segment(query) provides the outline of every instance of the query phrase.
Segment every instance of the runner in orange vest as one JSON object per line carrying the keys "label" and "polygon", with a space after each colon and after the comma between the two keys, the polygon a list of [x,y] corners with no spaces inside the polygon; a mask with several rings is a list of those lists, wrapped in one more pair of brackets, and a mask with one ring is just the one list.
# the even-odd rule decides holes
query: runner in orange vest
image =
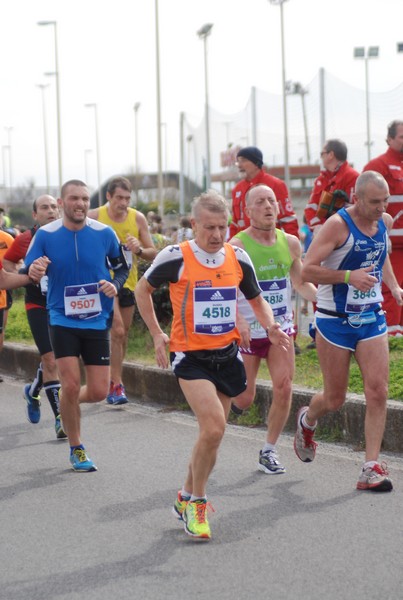
{"label": "runner in orange vest", "polygon": [[[169,344],[171,366],[188,403],[195,415],[199,425],[199,435],[192,452],[187,477],[174,505],[174,515],[184,521],[186,533],[195,538],[209,539],[211,534],[206,512],[207,508],[206,487],[209,476],[214,466],[231,405],[231,399],[246,389],[246,377],[242,359],[238,349],[241,337],[236,326],[238,288],[242,291],[273,344],[287,350],[290,339],[275,322],[271,308],[262,297],[253,266],[246,252],[225,243],[229,211],[225,199],[212,189],[196,199],[193,205],[191,223],[196,238],[178,245],[168,246],[161,251],[138,284],[135,291],[138,308],[154,340],[157,364],[165,369],[169,366],[165,347]],[[165,282],[169,282],[170,294],[174,315],[170,338],[161,329],[155,315],[152,299],[152,292]]]}

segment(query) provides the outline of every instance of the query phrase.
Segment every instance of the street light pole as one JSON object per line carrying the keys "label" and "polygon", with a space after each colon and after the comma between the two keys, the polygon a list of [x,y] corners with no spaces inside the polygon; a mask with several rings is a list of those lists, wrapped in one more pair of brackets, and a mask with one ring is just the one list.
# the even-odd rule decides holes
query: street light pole
{"label": "street light pole", "polygon": [[57,125],[57,134],[58,156],[59,185],[60,189],[63,183],[62,164],[62,158],[61,125],[60,102],[60,86],[59,77],[58,54],[57,21],[40,21],[36,24],[43,26],[52,25],[54,28],[54,38],[55,60],[55,70],[56,92]]}
{"label": "street light pole", "polygon": [[184,215],[185,197],[185,172],[184,139],[185,117],[185,113],[181,111],[180,116],[180,122],[179,126],[180,130],[180,165],[179,188],[179,211],[180,215]]}
{"label": "street light pole", "polygon": [[48,150],[47,129],[46,109],[45,94],[45,90],[48,86],[48,84],[38,84],[37,87],[41,89],[42,109],[43,124],[44,144],[45,167],[46,183],[46,189],[48,195],[50,191],[49,170]]}
{"label": "street light pole", "polygon": [[6,175],[6,151],[10,152],[10,147],[7,145],[3,145],[2,148],[2,154],[3,174],[3,184],[5,193],[4,200],[5,209],[7,212],[7,196]]}
{"label": "street light pole", "polygon": [[102,206],[102,197],[101,176],[100,157],[99,142],[98,119],[98,112],[96,103],[86,103],[85,107],[94,109],[95,131],[96,152],[97,168],[98,193],[98,206]]}
{"label": "street light pole", "polygon": [[285,58],[284,28],[283,9],[283,4],[288,0],[268,0],[271,4],[280,6],[281,37],[282,72],[282,88],[283,104],[284,150],[284,168],[285,182],[289,190],[290,187],[289,159],[288,138],[288,123],[287,112],[286,89],[286,81]]}
{"label": "street light pole", "polygon": [[[192,134],[188,134],[186,138],[187,145],[186,149],[187,153],[187,191],[186,189],[187,195],[187,199],[189,202],[190,192],[190,150],[191,144],[193,141],[193,136]],[[197,177],[197,166],[195,163],[195,168],[194,181],[196,181]]]}
{"label": "street light pole", "polygon": [[209,23],[201,27],[197,32],[198,37],[203,40],[204,48],[204,64],[205,86],[205,124],[206,146],[206,162],[205,185],[206,189],[209,189],[211,185],[211,171],[210,148],[210,135],[209,112],[209,104],[208,81],[208,71],[207,48],[207,38],[210,34],[213,26],[213,24]]}
{"label": "street light pole", "polygon": [[85,182],[88,186],[89,184],[89,173],[88,158],[91,153],[92,153],[92,149],[85,149],[84,151],[84,155],[85,173]]}
{"label": "street light pole", "polygon": [[305,96],[308,92],[306,88],[303,87],[301,83],[297,82],[287,81],[286,84],[286,91],[287,95],[301,95],[302,111],[303,121],[305,140],[306,156],[307,160],[307,164],[310,164],[311,159],[310,152],[308,129],[306,112],[305,101]]}
{"label": "street light pole", "polygon": [[138,111],[141,105],[141,102],[136,102],[133,107],[134,111],[135,123],[135,194],[136,202],[138,202],[138,184],[137,180],[139,171],[138,148]]}
{"label": "street light pole", "polygon": [[12,153],[11,136],[11,132],[14,128],[10,126],[6,126],[5,129],[7,131],[8,147],[9,160],[8,164],[9,174],[9,198],[11,202],[12,190],[13,183],[12,158]]}
{"label": "street light pole", "polygon": [[360,59],[364,59],[365,67],[365,85],[366,107],[366,121],[367,139],[366,143],[367,147],[367,155],[368,163],[371,159],[371,148],[372,142],[371,138],[370,117],[370,110],[369,87],[369,81],[368,60],[372,58],[377,58],[379,55],[379,47],[372,46],[367,49],[364,47],[354,47],[354,58]]}
{"label": "street light pole", "polygon": [[5,151],[9,148],[5,145],[3,145],[2,148],[2,160],[3,180],[3,185],[5,191],[6,189],[6,164]]}
{"label": "street light pole", "polygon": [[155,0],[155,25],[156,47],[156,78],[157,100],[157,145],[158,167],[158,189],[159,211],[162,219],[164,215],[163,182],[162,169],[161,129],[161,101],[160,78],[159,40],[159,23],[158,0]]}

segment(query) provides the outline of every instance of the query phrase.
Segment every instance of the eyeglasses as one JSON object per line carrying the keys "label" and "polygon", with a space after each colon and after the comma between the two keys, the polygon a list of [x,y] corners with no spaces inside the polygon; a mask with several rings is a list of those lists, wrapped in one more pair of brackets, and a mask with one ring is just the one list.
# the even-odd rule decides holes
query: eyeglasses
{"label": "eyeglasses", "polygon": [[320,157],[322,157],[326,154],[328,154],[331,152],[329,151],[323,151],[320,153]]}

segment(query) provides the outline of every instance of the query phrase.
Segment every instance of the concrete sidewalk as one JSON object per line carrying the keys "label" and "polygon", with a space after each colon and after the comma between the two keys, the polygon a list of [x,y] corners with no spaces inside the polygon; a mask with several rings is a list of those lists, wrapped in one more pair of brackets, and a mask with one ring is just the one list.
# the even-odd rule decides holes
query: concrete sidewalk
{"label": "concrete sidewalk", "polygon": [[[186,402],[172,372],[134,362],[125,362],[123,376],[127,393],[143,403],[161,404],[167,406],[178,406]],[[332,440],[336,440],[362,449],[364,442],[364,428],[365,402],[362,396],[350,394],[343,408],[338,412],[329,414],[321,420],[320,425],[321,432],[330,435]],[[23,379],[27,381],[32,380],[36,372],[39,356],[35,347],[12,343],[6,343],[0,356],[0,370],[7,375]],[[388,452],[403,453],[403,402],[389,400],[386,426],[383,444],[383,450]],[[285,430],[291,432],[295,430],[296,415],[300,407],[309,403],[314,391],[294,387],[293,401],[289,418]],[[255,402],[262,418],[266,420],[268,408],[271,401],[271,382],[259,380],[257,390]]]}

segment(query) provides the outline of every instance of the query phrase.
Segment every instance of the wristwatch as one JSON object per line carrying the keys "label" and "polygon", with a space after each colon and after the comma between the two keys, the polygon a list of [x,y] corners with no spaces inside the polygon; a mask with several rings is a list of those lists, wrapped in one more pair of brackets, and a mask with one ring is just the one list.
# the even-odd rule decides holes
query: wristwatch
{"label": "wristwatch", "polygon": [[273,328],[274,322],[273,324],[266,328],[267,339],[268,338],[270,337],[269,331],[272,326]]}
{"label": "wristwatch", "polygon": [[141,257],[143,253],[143,249],[140,245],[138,252],[135,253],[136,256]]}

